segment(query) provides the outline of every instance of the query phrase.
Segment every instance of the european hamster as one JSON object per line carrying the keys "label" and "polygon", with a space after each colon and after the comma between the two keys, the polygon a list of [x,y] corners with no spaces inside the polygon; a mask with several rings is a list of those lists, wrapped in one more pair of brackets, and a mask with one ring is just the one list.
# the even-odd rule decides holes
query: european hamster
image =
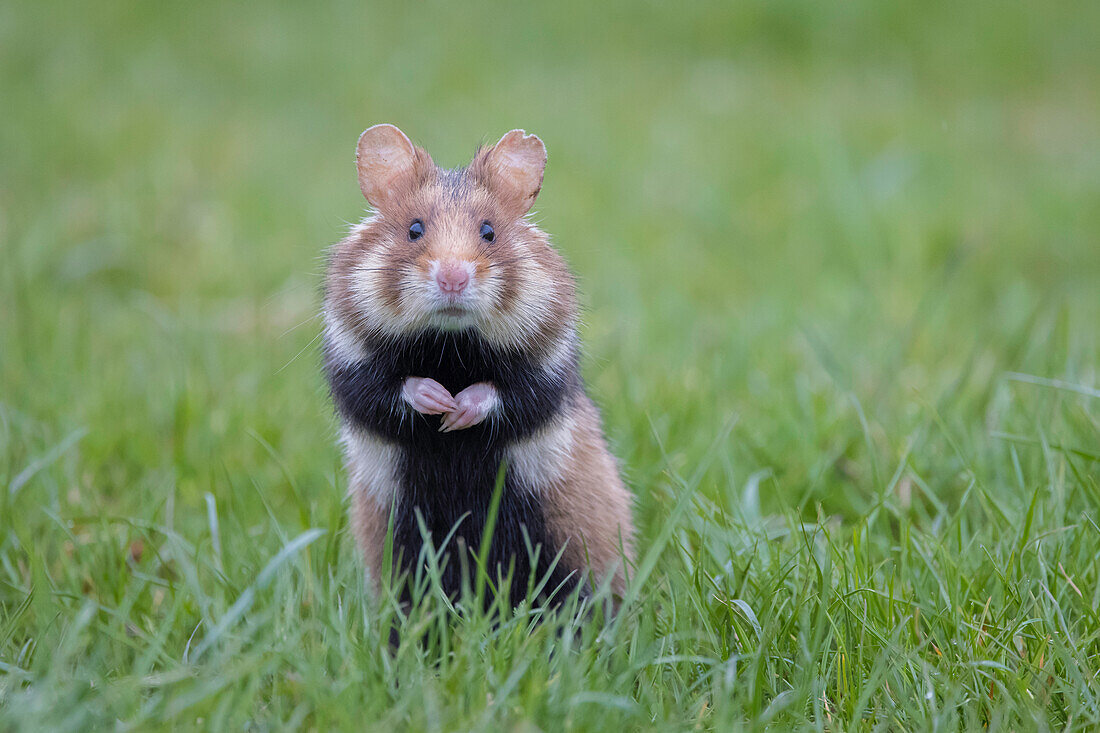
{"label": "european hamster", "polygon": [[599,413],[586,394],[578,366],[577,311],[573,276],[544,233],[526,218],[541,188],[547,153],[540,138],[515,129],[477,153],[465,169],[443,170],[395,126],[381,123],[362,132],[357,148],[358,179],[372,212],[331,253],[324,300],[324,365],[338,413],[349,481],[351,523],[374,588],[382,576],[383,549],[392,510],[394,571],[415,570],[423,544],[418,514],[436,545],[455,532],[444,549],[443,590],[454,595],[462,588],[462,567],[477,567],[457,552],[477,553],[501,462],[507,469],[488,564],[491,580],[512,570],[511,601],[516,606],[526,595],[531,574],[530,549],[537,549],[534,583],[544,580],[560,550],[561,560],[549,575],[545,589],[577,587],[590,571],[596,583],[610,575],[613,590],[621,595],[625,579],[623,560],[633,556],[631,500],[603,437]]}

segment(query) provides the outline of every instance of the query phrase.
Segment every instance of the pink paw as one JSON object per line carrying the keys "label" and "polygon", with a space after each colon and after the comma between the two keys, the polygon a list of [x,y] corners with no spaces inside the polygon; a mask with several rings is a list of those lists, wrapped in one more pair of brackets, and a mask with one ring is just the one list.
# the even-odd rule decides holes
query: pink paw
{"label": "pink paw", "polygon": [[458,409],[459,405],[446,388],[436,381],[430,378],[408,377],[404,382],[402,388],[402,397],[419,413],[432,415],[448,413]]}
{"label": "pink paw", "polygon": [[441,432],[464,429],[480,423],[497,407],[499,400],[496,389],[491,383],[484,382],[471,385],[453,397],[457,404],[456,409],[447,412],[442,421],[440,428]]}

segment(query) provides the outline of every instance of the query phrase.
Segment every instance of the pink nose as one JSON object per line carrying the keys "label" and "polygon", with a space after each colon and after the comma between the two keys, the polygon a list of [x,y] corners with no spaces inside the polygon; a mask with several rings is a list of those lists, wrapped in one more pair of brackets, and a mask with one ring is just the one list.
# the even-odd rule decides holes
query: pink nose
{"label": "pink nose", "polygon": [[456,295],[461,293],[467,286],[469,282],[469,275],[465,267],[457,263],[448,263],[440,268],[436,276],[436,280],[439,287],[443,292]]}

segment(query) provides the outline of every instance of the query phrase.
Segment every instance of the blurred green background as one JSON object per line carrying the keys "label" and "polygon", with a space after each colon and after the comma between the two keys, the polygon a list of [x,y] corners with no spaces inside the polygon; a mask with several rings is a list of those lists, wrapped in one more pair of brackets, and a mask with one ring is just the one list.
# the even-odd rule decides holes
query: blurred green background
{"label": "blurred green background", "polygon": [[[980,388],[1008,369],[1093,375],[1100,260],[1100,107],[1096,4],[857,4],[778,3],[465,5],[444,3],[372,8],[363,4],[256,5],[16,3],[0,9],[4,123],[0,128],[3,265],[2,375],[14,465],[81,426],[90,500],[124,506],[171,483],[191,502],[228,468],[270,471],[248,429],[272,442],[318,494],[329,494],[335,453],[325,438],[332,424],[312,344],[325,251],[364,211],[352,160],[357,133],[380,120],[398,124],[446,167],[467,163],[475,146],[518,126],[543,136],[551,157],[536,215],[578,272],[587,308],[588,372],[618,438],[647,445],[650,430],[712,434],[736,411],[777,470],[803,442],[828,443],[829,422],[790,412],[800,375],[805,400],[830,379],[896,418],[916,394],[932,402],[963,374]],[[1070,365],[1049,339],[1018,345],[1037,318],[1053,340],[1060,317],[1074,340]]]}
{"label": "blurred green background", "polygon": [[[289,535],[315,525],[341,529],[343,478],[316,342],[325,252],[366,209],[354,177],[354,143],[365,126],[394,122],[446,167],[464,165],[478,146],[517,126],[543,137],[550,159],[536,215],[578,273],[585,307],[586,374],[637,498],[642,544],[657,534],[675,499],[673,474],[695,475],[707,500],[737,512],[755,475],[763,511],[854,522],[879,505],[895,468],[906,475],[899,513],[928,528],[978,480],[1007,518],[1019,517],[1052,473],[1045,441],[1093,456],[1074,468],[1081,485],[1095,489],[1100,438],[1097,404],[1013,379],[1016,371],[1096,389],[1100,351],[1100,3],[849,2],[404,4],[64,3],[15,1],[0,4],[0,366],[0,600],[12,615],[37,577],[56,591],[0,641],[0,659],[12,664],[26,638],[52,639],[88,597],[109,608],[129,597],[128,552],[155,544],[144,524],[168,525],[209,551],[207,493],[216,500],[233,583],[251,578]],[[130,654],[106,642],[86,659],[86,674],[113,675],[130,667]],[[343,568],[357,562],[342,529],[330,540]],[[1049,499],[1066,516],[1080,513],[1069,489]],[[192,629],[140,601],[147,618]]]}

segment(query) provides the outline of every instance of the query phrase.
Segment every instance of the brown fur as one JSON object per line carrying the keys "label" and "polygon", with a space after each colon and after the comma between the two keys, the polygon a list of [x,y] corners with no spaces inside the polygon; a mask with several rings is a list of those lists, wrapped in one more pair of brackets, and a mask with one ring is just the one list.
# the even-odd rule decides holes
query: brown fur
{"label": "brown fur", "polygon": [[367,570],[367,576],[373,589],[377,592],[383,573],[383,552],[388,525],[389,507],[384,505],[370,493],[370,489],[353,478],[349,486],[350,504],[350,524],[352,532],[363,555],[364,563]]}
{"label": "brown fur", "polygon": [[597,408],[587,397],[581,397],[573,411],[574,445],[561,479],[548,486],[544,496],[548,527],[559,542],[567,542],[563,557],[568,567],[590,567],[598,581],[612,574],[612,590],[621,596],[625,587],[624,553],[628,562],[633,562],[633,528],[631,516],[631,496],[622,483],[616,462],[605,444]]}

